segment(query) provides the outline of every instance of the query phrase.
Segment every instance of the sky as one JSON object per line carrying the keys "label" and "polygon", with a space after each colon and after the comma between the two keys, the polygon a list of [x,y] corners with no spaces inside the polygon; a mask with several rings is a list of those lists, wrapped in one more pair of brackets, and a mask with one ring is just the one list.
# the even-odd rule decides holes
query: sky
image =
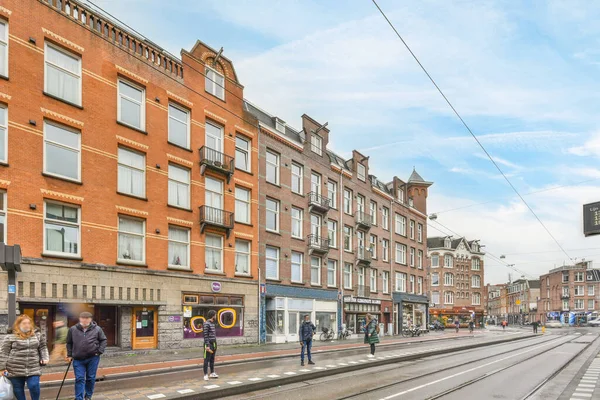
{"label": "sky", "polygon": [[[485,283],[501,283],[524,274],[530,279],[573,260],[595,260],[594,266],[600,269],[600,236],[585,238],[582,232],[582,204],[600,201],[600,128],[598,118],[600,99],[600,4],[584,1],[477,1],[381,0],[377,2],[498,165],[563,249],[566,255],[518,197],[454,114],[370,0],[291,0],[93,0],[98,5],[175,55],[183,49],[190,50],[198,39],[217,49],[224,46],[224,55],[232,60],[247,99],[293,126],[300,127],[303,113],[330,125],[330,149],[349,158],[354,148],[371,157],[369,172],[388,182],[394,175],[406,180],[414,167],[426,180],[435,182],[429,191],[428,212],[439,216],[428,229],[429,236],[450,234],[480,240],[487,250]],[[505,255],[503,263],[493,258]]]}

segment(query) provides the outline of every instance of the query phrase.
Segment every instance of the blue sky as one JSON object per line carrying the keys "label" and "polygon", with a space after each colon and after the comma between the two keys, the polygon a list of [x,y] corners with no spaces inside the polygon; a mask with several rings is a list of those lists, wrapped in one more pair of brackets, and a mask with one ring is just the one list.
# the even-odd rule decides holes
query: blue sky
{"label": "blue sky", "polygon": [[[436,182],[430,191],[429,212],[440,212],[438,221],[461,235],[480,239],[493,255],[507,254],[506,260],[534,277],[568,260],[506,184],[415,63],[370,1],[296,0],[215,0],[94,0],[100,6],[174,54],[192,47],[197,38],[216,48],[224,47],[226,56],[233,61],[248,99],[294,126],[299,126],[303,112],[322,122],[328,121],[332,134],[331,148],[343,155],[355,148],[371,156],[371,172],[385,181],[396,175],[407,179],[414,165],[426,179]],[[539,192],[524,197],[571,256],[598,260],[595,266],[600,268],[600,237],[584,238],[581,232],[581,204],[600,200],[600,134],[597,117],[600,104],[600,6],[584,1],[515,2],[511,1],[403,1],[381,0],[379,4],[476,134],[521,193]],[[486,282],[504,282],[510,270],[487,258]],[[447,210],[488,201],[493,202],[452,211]],[[554,190],[538,191],[565,185],[569,186]],[[430,236],[440,233],[430,227]]]}

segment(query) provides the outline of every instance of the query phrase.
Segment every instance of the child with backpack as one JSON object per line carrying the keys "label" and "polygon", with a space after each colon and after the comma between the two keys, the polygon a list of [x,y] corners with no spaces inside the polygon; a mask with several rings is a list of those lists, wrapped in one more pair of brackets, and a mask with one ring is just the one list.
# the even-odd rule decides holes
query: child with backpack
{"label": "child with backpack", "polygon": [[364,344],[370,344],[370,352],[371,354],[367,357],[371,358],[375,357],[375,344],[380,342],[379,337],[379,333],[380,329],[378,323],[371,314],[367,314],[366,317],[365,333]]}

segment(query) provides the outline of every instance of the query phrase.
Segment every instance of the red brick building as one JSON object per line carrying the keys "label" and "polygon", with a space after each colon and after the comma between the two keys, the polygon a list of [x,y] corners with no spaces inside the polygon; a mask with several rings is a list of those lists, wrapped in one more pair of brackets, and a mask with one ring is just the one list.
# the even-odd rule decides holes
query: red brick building
{"label": "red brick building", "polygon": [[[219,334],[227,342],[256,342],[257,334],[258,225],[247,222],[258,218],[258,162],[256,121],[244,111],[243,90],[231,61],[200,41],[178,58],[76,1],[36,1],[4,0],[0,7],[0,212],[3,241],[23,246],[23,272],[18,275],[17,296],[19,311],[29,314],[52,337],[51,321],[60,318],[72,320],[80,309],[91,309],[113,345],[125,348],[159,348],[196,346],[204,314],[211,308],[219,312]],[[6,310],[6,291],[1,291],[1,309]]]}

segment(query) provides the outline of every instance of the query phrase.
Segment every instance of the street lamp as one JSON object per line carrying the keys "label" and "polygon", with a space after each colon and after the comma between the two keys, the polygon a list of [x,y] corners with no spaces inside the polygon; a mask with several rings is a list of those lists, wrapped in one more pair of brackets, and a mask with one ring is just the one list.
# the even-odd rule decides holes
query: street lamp
{"label": "street lamp", "polygon": [[429,219],[433,221],[437,220],[437,214],[434,213],[429,215]]}

